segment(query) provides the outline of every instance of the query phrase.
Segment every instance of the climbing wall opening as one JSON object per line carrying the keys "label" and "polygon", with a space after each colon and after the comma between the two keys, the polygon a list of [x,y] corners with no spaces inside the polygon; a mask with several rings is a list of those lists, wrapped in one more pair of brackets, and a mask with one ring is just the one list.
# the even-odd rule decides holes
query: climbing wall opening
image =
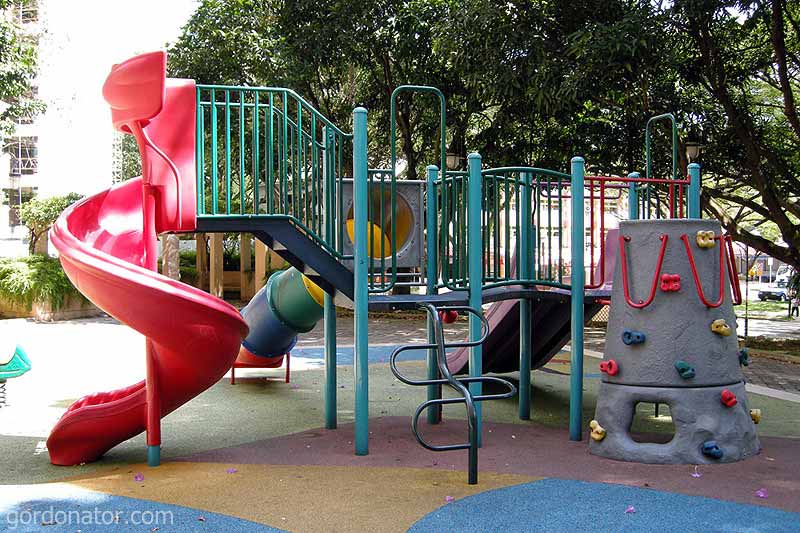
{"label": "climbing wall opening", "polygon": [[634,407],[634,411],[629,432],[633,441],[639,443],[644,443],[667,444],[674,438],[675,433],[675,429],[669,405],[664,403],[637,402]]}

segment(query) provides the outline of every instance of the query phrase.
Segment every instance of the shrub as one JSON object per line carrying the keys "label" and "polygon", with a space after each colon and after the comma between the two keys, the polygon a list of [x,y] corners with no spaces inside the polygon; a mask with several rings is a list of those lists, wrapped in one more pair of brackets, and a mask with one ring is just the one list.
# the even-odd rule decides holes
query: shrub
{"label": "shrub", "polygon": [[84,298],[72,284],[61,267],[59,260],[45,255],[32,255],[32,256],[12,258],[0,258],[0,298],[25,307],[30,310],[34,302],[49,303],[54,310],[61,308],[69,296]]}
{"label": "shrub", "polygon": [[27,227],[29,231],[29,253],[35,253],[36,244],[39,240],[49,229],[61,213],[72,204],[83,197],[76,193],[69,193],[68,195],[39,199],[41,198],[35,198],[23,204],[20,208],[20,219]]}

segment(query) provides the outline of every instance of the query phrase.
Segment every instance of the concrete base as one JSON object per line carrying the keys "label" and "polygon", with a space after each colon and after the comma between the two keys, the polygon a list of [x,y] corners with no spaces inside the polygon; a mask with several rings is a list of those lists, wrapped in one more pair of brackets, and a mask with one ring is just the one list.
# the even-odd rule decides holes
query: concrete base
{"label": "concrete base", "polygon": [[[706,464],[735,462],[757,454],[761,448],[749,411],[744,383],[739,382],[728,386],[689,388],[675,388],[643,387],[601,383],[595,418],[606,431],[606,437],[601,441],[590,440],[590,453],[617,460],[657,464]],[[664,444],[635,442],[629,433],[637,402],[668,404],[675,428],[675,434],[672,440]],[[714,440],[723,451],[723,456],[716,460],[701,453],[703,443]],[[738,403],[729,409],[721,403],[720,396],[723,389],[728,389],[737,396]]]}

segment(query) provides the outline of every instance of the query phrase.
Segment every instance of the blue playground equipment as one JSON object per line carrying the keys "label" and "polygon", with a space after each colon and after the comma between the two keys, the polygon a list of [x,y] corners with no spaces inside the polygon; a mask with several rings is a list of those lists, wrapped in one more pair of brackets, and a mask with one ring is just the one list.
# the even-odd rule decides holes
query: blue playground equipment
{"label": "blue playground equipment", "polygon": [[0,408],[6,404],[6,382],[7,380],[21,376],[31,370],[31,364],[24,350],[19,346],[17,346],[11,357],[3,362],[0,359]]}
{"label": "blue playground equipment", "polygon": [[[421,444],[432,449],[417,432],[417,420],[425,410],[430,424],[440,421],[442,404],[460,402],[467,406],[471,443],[440,447],[444,449],[470,448],[470,483],[477,481],[477,451],[481,437],[481,401],[514,395],[515,387],[505,379],[484,376],[484,372],[519,370],[519,417],[529,419],[532,362],[539,367],[571,339],[570,439],[582,438],[583,325],[609,297],[605,264],[605,201],[628,199],[628,218],[699,218],[700,167],[691,163],[687,178],[677,175],[677,128],[673,115],[656,116],[646,124],[646,173],[623,176],[587,176],[584,158],[573,157],[567,169],[555,170],[525,166],[485,168],[480,153],[469,153],[467,171],[446,171],[446,98],[439,89],[425,86],[400,86],[391,95],[389,168],[371,169],[368,164],[367,109],[355,108],[351,134],[340,129],[292,90],[286,88],[197,85],[197,232],[249,232],[270,247],[324,293],[321,305],[325,331],[325,367],[324,415],[326,428],[336,428],[336,303],[355,309],[355,455],[365,455],[369,452],[368,310],[426,309],[428,316],[428,343],[420,347],[428,350],[426,381],[413,381],[401,375],[391,359],[397,377],[408,384],[427,386],[427,398],[414,415],[412,427]],[[427,168],[424,211],[405,219],[399,204],[395,112],[398,96],[404,92],[436,97],[440,115],[440,160]],[[481,306],[506,300],[518,300],[518,349],[485,355],[483,347],[492,338]],[[468,376],[454,378],[447,365],[448,356],[438,312],[456,308],[469,315]],[[660,121],[669,121],[672,133],[672,173],[666,178],[654,178],[651,160],[651,129]],[[409,230],[421,224],[426,252],[412,272],[400,268]],[[489,380],[506,386],[508,393],[483,395],[483,384]],[[441,385],[451,386],[462,398],[452,401],[441,397]],[[416,294],[391,294],[399,286],[419,287]],[[280,336],[286,347],[292,343],[291,331]],[[637,332],[631,332],[631,342],[637,342]],[[274,316],[274,303],[267,294]]]}

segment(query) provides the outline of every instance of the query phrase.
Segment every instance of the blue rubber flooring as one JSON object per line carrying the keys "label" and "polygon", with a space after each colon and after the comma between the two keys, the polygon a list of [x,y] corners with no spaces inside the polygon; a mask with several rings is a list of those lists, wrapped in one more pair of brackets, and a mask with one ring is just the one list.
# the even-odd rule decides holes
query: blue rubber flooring
{"label": "blue rubber flooring", "polygon": [[[391,354],[396,347],[392,345],[370,345],[368,352],[368,360],[369,364],[373,364],[388,363]],[[324,361],[324,351],[323,347],[297,347],[291,350],[292,357],[300,357],[308,359]],[[354,360],[354,348],[350,346],[337,347],[337,365],[352,365]],[[423,349],[406,351],[399,357],[398,361],[425,360],[427,351]]]}
{"label": "blue rubber flooring", "polygon": [[116,531],[159,532],[185,531],[189,532],[258,532],[273,533],[281,530],[249,521],[196,509],[145,500],[102,494],[66,486],[31,485],[27,486],[0,486],[0,531],[31,532],[79,532],[83,533]]}
{"label": "blue rubber flooring", "polygon": [[[787,512],[764,507],[617,485],[566,480],[548,479],[485,492],[447,504],[419,520],[409,531],[417,533],[426,532],[460,531],[481,532],[566,532],[589,531],[594,533],[609,532],[665,532],[783,533],[800,532],[800,514]],[[632,505],[636,512],[625,512]]]}

